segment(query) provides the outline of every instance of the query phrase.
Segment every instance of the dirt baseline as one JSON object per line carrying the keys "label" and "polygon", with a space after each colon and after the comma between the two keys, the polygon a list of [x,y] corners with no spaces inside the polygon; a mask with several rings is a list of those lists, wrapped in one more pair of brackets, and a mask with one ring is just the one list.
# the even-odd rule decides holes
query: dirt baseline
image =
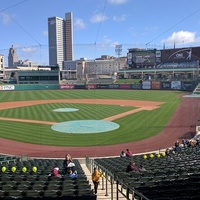
{"label": "dirt baseline", "polygon": [[[163,102],[140,101],[132,100],[126,100],[98,99],[61,99],[59,100],[45,100],[39,101],[41,100],[33,101],[26,101],[10,102],[6,102],[0,103],[0,110],[12,108],[13,108],[36,105],[40,104],[55,103],[59,102],[66,103],[72,103],[91,104],[114,105],[129,106],[137,107],[137,109],[135,109],[113,116],[104,119],[102,120],[112,121],[131,114],[138,112],[142,110],[152,110],[158,108]],[[58,123],[56,122],[41,121],[33,120],[22,119],[10,118],[1,118],[0,116],[0,120],[14,121],[21,122],[28,122],[42,124],[47,124],[52,125]]]}
{"label": "dirt baseline", "polygon": [[[191,138],[191,134],[194,130],[190,129],[195,125],[197,114],[196,116],[198,101],[198,99],[192,98],[183,98],[181,104],[172,117],[170,121],[162,132],[156,136],[148,139],[136,142],[132,142],[124,144],[102,146],[86,147],[64,147],[52,146],[38,145],[19,142],[14,141],[1,138],[0,143],[0,152],[4,154],[18,155],[22,155],[24,154],[33,157],[59,158],[63,158],[66,153],[70,153],[74,157],[79,158],[87,156],[94,157],[114,156],[119,155],[119,153],[127,148],[131,149],[135,153],[139,153],[157,150],[161,148],[172,146],[177,139],[187,138]],[[0,110],[5,109],[39,104],[60,102],[67,103],[78,103],[99,104],[98,99],[91,99],[90,101],[87,99],[81,99],[71,100],[53,100],[31,101],[10,102],[6,103],[0,103]],[[101,99],[101,104],[119,105],[128,106],[133,106],[149,110],[158,108],[163,102],[136,101],[128,100],[111,100],[109,99],[105,101]]]}

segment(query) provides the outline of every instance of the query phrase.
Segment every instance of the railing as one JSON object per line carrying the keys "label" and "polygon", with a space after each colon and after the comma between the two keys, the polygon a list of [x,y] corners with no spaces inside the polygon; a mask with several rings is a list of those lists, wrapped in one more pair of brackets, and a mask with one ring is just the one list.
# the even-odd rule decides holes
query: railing
{"label": "railing", "polygon": [[[114,175],[114,174],[104,167],[96,162],[95,161],[94,159],[90,159],[87,155],[86,158],[86,165],[90,172],[92,173],[93,168],[96,167],[97,167],[99,171],[103,174],[102,183],[102,190],[105,190],[105,196],[109,196],[108,189],[108,184],[110,184],[110,195],[111,195],[110,199],[113,200],[114,200],[114,192],[116,192],[116,198],[117,200],[119,196],[119,193],[123,196],[128,200],[134,200],[136,195],[138,200],[150,200],[132,187],[128,186],[128,184],[123,183],[123,181],[119,179],[119,177]],[[116,191],[114,189],[114,185],[116,185]]]}

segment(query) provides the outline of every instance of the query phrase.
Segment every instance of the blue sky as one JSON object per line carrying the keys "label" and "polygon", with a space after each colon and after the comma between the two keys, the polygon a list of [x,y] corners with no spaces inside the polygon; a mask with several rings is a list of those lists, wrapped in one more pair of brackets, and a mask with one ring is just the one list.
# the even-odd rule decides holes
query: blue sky
{"label": "blue sky", "polygon": [[166,1],[158,0],[1,0],[0,9],[0,54],[5,55],[5,63],[7,66],[7,58],[9,49],[13,44],[17,49],[18,57],[21,61],[27,59],[40,64],[48,64],[48,25],[47,21],[48,17],[58,16],[64,18],[66,12],[72,12],[73,16],[74,40],[74,59],[84,58],[91,59],[105,55],[116,56],[115,49],[116,45],[122,44],[122,56],[126,56],[128,48],[153,48],[162,49],[165,43],[165,48],[174,48],[174,42],[176,47],[200,46],[200,5],[199,0],[170,0]]}

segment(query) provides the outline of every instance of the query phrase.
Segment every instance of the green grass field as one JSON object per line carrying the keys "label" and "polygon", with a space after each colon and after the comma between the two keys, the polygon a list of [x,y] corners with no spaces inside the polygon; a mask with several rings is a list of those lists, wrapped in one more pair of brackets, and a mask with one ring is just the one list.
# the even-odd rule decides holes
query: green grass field
{"label": "green grass field", "polygon": [[[0,92],[0,102],[8,102],[34,100],[59,99],[125,99],[151,101],[167,102],[158,109],[150,111],[143,111],[115,120],[114,122],[119,124],[120,128],[116,130],[108,132],[91,134],[73,134],[61,133],[51,130],[51,125],[4,121],[0,121],[0,137],[30,143],[61,146],[91,146],[117,144],[135,141],[151,137],[159,133],[164,128],[179,104],[181,100],[178,96],[182,93],[178,91],[148,91],[126,90],[62,90],[52,90],[50,91],[17,91],[13,92],[3,91]],[[133,107],[125,107],[113,105],[96,105],[64,103],[54,103],[50,104],[44,104],[26,107],[2,110],[0,112],[0,117],[6,117],[38,120],[45,121],[60,122],[72,120],[101,119],[133,109]],[[63,107],[78,108],[79,112],[63,113],[58,113],[51,111],[54,109]]]}

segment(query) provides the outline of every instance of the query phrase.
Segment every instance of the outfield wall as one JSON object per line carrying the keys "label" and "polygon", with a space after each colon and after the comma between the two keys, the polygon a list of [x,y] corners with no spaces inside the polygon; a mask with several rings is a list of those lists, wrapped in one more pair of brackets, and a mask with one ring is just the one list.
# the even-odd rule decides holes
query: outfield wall
{"label": "outfield wall", "polygon": [[88,84],[84,85],[68,84],[32,84],[22,85],[24,84],[18,85],[0,85],[0,91],[4,91],[23,90],[47,90],[58,89],[62,90],[79,89],[116,89],[137,90],[174,90],[189,91],[193,91],[196,85],[196,82],[192,81],[143,81],[142,83],[128,84]]}

